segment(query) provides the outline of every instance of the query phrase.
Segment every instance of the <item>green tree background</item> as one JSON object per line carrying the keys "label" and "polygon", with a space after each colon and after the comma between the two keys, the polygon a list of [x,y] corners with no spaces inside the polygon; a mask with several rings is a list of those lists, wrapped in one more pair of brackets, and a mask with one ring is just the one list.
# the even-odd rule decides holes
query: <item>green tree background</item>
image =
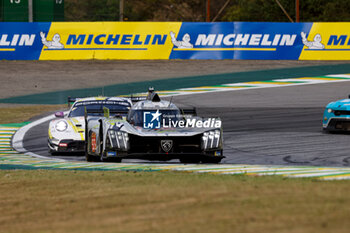
{"label": "green tree background", "polygon": [[[183,21],[194,22],[205,21],[206,13],[206,0],[125,0],[124,16],[124,20],[131,21]],[[289,20],[278,6],[275,0],[230,0],[227,6],[218,17],[216,21],[259,21],[282,22],[288,22]],[[119,21],[119,0],[65,0],[65,21]],[[350,21],[350,0],[300,0],[300,22],[329,22]],[[279,0],[290,16],[295,20],[295,0]],[[214,18],[227,0],[211,0],[211,18]]]}

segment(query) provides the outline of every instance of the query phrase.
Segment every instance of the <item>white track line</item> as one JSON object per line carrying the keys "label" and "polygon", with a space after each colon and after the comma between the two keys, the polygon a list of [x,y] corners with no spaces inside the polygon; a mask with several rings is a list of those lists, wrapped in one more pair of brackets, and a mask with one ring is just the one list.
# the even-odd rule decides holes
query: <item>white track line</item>
{"label": "white track line", "polygon": [[327,77],[331,77],[329,78],[336,77],[344,78],[342,77],[346,78],[350,78],[350,74],[335,74],[331,75],[324,75]]}
{"label": "white track line", "polygon": [[[46,156],[42,156],[28,151],[24,148],[23,141],[25,135],[31,128],[50,120],[54,119],[55,115],[53,114],[37,120],[26,125],[22,127],[13,135],[12,142],[12,146],[16,151],[32,157],[43,159],[48,159],[58,161],[67,161],[63,159],[54,159],[50,157]],[[64,114],[68,114],[68,110],[67,112],[64,112]]]}

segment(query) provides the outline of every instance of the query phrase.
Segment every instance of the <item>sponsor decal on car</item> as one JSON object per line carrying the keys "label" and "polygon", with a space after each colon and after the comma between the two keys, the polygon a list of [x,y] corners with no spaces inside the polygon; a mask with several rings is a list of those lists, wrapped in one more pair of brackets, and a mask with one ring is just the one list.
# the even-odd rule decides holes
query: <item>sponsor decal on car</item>
{"label": "sponsor decal on car", "polygon": [[110,157],[114,157],[118,154],[114,151],[109,151],[108,153],[107,151],[107,156]]}
{"label": "sponsor decal on car", "polygon": [[172,149],[173,145],[173,141],[171,140],[161,140],[161,147],[164,152],[168,152]]}
{"label": "sponsor decal on car", "polygon": [[96,133],[94,132],[92,132],[91,137],[91,148],[92,152],[96,152],[97,143],[96,142]]}
{"label": "sponsor decal on car", "polygon": [[59,146],[62,147],[68,147],[68,144],[66,143],[59,143]]}
{"label": "sponsor decal on car", "polygon": [[143,128],[147,129],[151,129],[170,128],[221,128],[222,123],[220,119],[216,118],[209,118],[205,119],[185,116],[186,115],[168,115],[160,113],[158,109],[157,111],[145,111],[144,114],[143,124]]}
{"label": "sponsor decal on car", "polygon": [[161,126],[161,112],[160,114],[158,109],[157,111],[145,111],[143,117],[144,121],[143,124],[143,128],[148,129],[159,129]]}

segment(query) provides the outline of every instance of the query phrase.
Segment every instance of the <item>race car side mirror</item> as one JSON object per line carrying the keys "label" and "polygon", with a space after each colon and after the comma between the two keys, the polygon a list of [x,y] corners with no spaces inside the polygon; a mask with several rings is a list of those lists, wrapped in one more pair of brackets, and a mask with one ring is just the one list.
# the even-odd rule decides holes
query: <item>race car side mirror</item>
{"label": "race car side mirror", "polygon": [[64,117],[64,113],[60,111],[61,112],[56,112],[55,115],[56,118],[63,118]]}

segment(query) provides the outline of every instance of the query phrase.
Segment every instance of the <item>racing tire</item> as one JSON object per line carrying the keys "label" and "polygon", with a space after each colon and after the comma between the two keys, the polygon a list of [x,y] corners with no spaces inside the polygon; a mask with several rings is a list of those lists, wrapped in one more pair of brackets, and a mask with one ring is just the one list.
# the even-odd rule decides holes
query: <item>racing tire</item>
{"label": "racing tire", "polygon": [[190,164],[195,164],[200,163],[201,159],[198,157],[182,157],[184,158],[179,158],[179,159],[181,163]]}
{"label": "racing tire", "polygon": [[50,149],[48,151],[51,156],[59,155],[58,154],[58,152]]}
{"label": "racing tire", "polygon": [[202,163],[216,164],[221,162],[222,158],[223,157],[212,157],[207,156],[203,157],[201,161],[202,161]]}
{"label": "racing tire", "polygon": [[121,163],[122,159],[120,158],[108,158],[107,160],[108,162]]}
{"label": "racing tire", "polygon": [[86,161],[89,162],[100,162],[100,160],[101,162],[100,157],[91,155],[86,152],[85,153]]}
{"label": "racing tire", "polygon": [[333,133],[328,129],[326,128],[322,128],[322,132],[328,134],[329,133]]}
{"label": "racing tire", "polygon": [[323,133],[326,134],[334,134],[339,133],[339,131],[328,129],[323,128]]}

